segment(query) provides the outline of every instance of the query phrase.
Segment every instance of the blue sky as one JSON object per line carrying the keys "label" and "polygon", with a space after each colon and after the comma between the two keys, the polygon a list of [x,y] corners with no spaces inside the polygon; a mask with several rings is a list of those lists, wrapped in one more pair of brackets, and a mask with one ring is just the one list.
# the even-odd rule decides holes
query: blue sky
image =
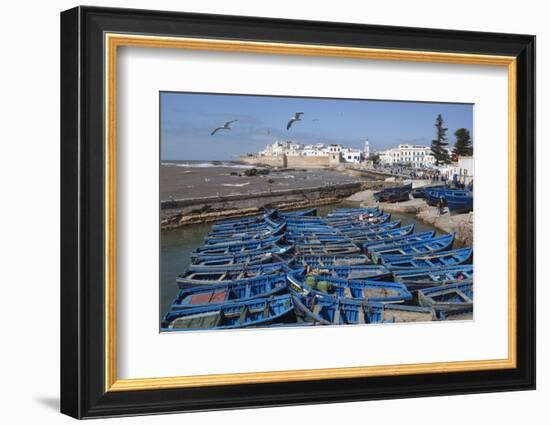
{"label": "blue sky", "polygon": [[[299,143],[341,143],[350,147],[362,148],[364,140],[369,138],[371,149],[380,150],[395,146],[400,143],[411,143],[428,146],[435,135],[434,125],[437,114],[442,113],[450,145],[454,143],[454,131],[462,127],[467,128],[472,134],[473,108],[472,104],[460,104],[312,98],[185,93],[161,92],[161,160],[231,160],[242,154],[257,152],[276,140],[292,140]],[[219,131],[213,136],[209,136],[212,130],[227,121],[237,119],[230,131]],[[296,112],[303,112],[302,121],[296,122],[288,132],[286,126],[288,120]]]}

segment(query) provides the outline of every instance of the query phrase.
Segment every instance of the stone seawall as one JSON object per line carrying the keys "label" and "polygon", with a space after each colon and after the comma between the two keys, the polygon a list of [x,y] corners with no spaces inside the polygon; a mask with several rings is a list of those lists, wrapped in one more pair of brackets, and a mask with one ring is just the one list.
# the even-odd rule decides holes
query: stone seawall
{"label": "stone seawall", "polygon": [[308,169],[313,168],[326,168],[338,165],[338,162],[331,164],[329,156],[314,156],[292,155],[283,155],[263,156],[256,155],[244,156],[239,157],[239,161],[247,164],[261,166],[260,165],[283,168],[304,168]]}
{"label": "stone seawall", "polygon": [[240,194],[217,197],[208,197],[165,201],[161,201],[161,230],[180,227],[189,224],[208,222],[224,218],[259,214],[264,208],[291,209],[304,208],[317,205],[323,205],[337,202],[363,189],[362,183],[346,183],[342,184],[300,189],[292,189],[273,191],[268,191],[249,194]]}

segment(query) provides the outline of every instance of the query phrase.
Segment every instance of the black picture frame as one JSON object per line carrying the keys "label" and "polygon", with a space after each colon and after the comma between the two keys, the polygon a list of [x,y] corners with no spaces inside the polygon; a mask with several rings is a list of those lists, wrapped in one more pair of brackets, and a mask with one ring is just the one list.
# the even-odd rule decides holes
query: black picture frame
{"label": "black picture frame", "polygon": [[[530,35],[488,33],[276,19],[89,7],[77,7],[61,13],[61,351],[61,412],[76,418],[81,418],[321,403],[535,389],[535,37]],[[104,269],[104,147],[102,143],[104,132],[104,32],[111,32],[311,44],[441,52],[515,56],[517,60],[517,365],[514,369],[341,379],[133,391],[106,392],[104,382]]]}

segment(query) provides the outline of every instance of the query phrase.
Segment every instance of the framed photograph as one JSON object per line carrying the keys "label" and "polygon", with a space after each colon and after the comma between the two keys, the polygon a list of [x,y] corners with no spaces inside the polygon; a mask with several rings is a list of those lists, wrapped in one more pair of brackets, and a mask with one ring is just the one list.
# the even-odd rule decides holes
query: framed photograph
{"label": "framed photograph", "polygon": [[535,389],[535,36],[119,9],[79,7],[61,13],[61,161],[62,167],[61,412],[80,418]]}

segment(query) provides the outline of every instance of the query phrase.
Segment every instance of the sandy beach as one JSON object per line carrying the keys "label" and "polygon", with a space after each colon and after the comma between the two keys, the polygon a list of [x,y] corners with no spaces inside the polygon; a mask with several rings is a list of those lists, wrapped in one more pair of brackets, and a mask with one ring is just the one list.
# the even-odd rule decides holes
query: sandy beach
{"label": "sandy beach", "polygon": [[274,190],[307,188],[339,183],[350,183],[364,180],[359,177],[346,174],[339,171],[327,169],[307,169],[269,170],[269,174],[263,175],[246,176],[244,172],[253,168],[249,166],[227,163],[222,163],[218,165],[192,164],[162,163],[160,167],[160,200],[174,199],[178,200],[209,196],[218,196],[253,193]]}

